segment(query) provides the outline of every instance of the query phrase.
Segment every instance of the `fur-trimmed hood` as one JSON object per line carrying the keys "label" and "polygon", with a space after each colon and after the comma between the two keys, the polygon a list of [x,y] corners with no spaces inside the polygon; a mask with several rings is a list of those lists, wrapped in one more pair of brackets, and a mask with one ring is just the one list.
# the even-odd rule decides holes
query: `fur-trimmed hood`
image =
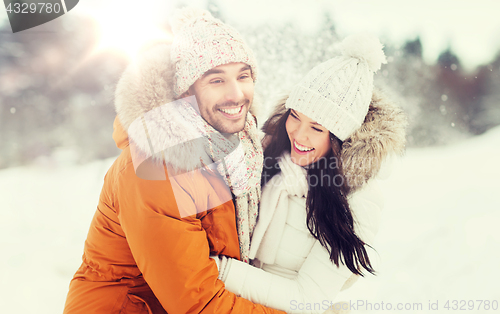
{"label": "fur-trimmed hood", "polygon": [[[152,157],[155,161],[165,160],[169,165],[178,170],[188,171],[203,166],[199,156],[204,156],[203,145],[203,136],[178,113],[174,110],[178,103],[174,96],[174,80],[175,70],[170,61],[170,45],[162,43],[153,46],[146,50],[131,64],[127,68],[122,75],[118,83],[115,94],[115,107],[118,119],[123,129],[115,128],[115,133],[125,131],[126,135],[114,135],[115,140],[127,136],[130,143],[134,148],[135,158],[140,161]],[[257,106],[255,99],[249,112],[254,114]],[[161,158],[155,158],[159,156],[158,152],[162,152]],[[178,145],[172,147],[173,143]]]}
{"label": "fur-trimmed hood", "polygon": [[394,103],[380,90],[374,89],[369,109],[362,126],[343,142],[341,153],[342,164],[343,170],[353,190],[363,185],[371,178],[377,175],[383,162],[392,155],[403,155],[405,150],[406,136],[407,118],[402,109]]}
{"label": "fur-trimmed hood", "polygon": [[[375,88],[373,92],[369,109],[362,126],[346,139],[342,144],[341,153],[342,166],[344,173],[352,192],[359,189],[371,178],[377,175],[384,161],[392,155],[402,155],[405,150],[407,118],[403,111],[394,103],[380,90]],[[269,120],[263,126],[264,132],[269,135],[273,133],[280,117],[287,112],[285,105],[288,95],[279,100]],[[268,143],[269,139],[264,141]]]}

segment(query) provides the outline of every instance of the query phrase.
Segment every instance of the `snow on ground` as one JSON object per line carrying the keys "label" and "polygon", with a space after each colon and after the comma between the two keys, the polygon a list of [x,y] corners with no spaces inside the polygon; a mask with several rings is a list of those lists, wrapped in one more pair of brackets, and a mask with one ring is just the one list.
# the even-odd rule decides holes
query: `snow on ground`
{"label": "snow on ground", "polygon": [[91,219],[95,211],[104,176],[113,160],[104,160],[81,166],[64,165],[54,166],[33,166],[0,170],[0,250],[2,258],[0,260],[0,307],[2,313],[62,313],[70,280],[80,264],[84,243]]}
{"label": "snow on ground", "polygon": [[[373,311],[365,312],[375,312],[376,302],[381,309],[381,302],[392,304],[393,311],[384,310],[383,313],[452,313],[454,306],[453,300],[458,300],[458,313],[466,309],[472,313],[482,313],[477,310],[478,300],[500,301],[500,292],[498,288],[500,280],[500,200],[498,196],[500,189],[500,168],[498,164],[500,157],[500,126],[483,135],[451,146],[409,150],[404,158],[396,165],[390,178],[381,182],[386,200],[381,226],[375,247],[379,256],[377,263],[378,275],[360,281],[338,298],[351,303],[366,304],[355,308],[359,314],[370,308],[367,303],[372,303]],[[399,302],[403,308],[418,309],[412,303],[422,303],[421,310],[395,310]],[[474,305],[468,300],[475,300],[475,310],[469,310],[468,306]],[[429,310],[429,304],[435,309],[437,300],[438,310]],[[450,311],[444,307],[449,299]]]}
{"label": "snow on ground", "polygon": [[[379,258],[376,262],[377,276],[359,280],[355,286],[339,295],[339,299],[358,305],[352,313],[453,313],[454,299],[460,308],[464,301],[475,300],[475,309],[469,313],[489,313],[493,310],[477,310],[478,300],[500,301],[500,271],[498,261],[500,257],[500,207],[499,190],[500,167],[496,164],[500,158],[500,128],[496,128],[483,135],[451,146],[409,150],[404,158],[396,165],[391,177],[381,183],[386,196],[386,204],[376,245]],[[95,210],[103,178],[113,159],[78,166],[65,162],[46,162],[26,167],[4,169],[0,173],[0,307],[3,313],[62,313],[70,279],[80,264],[83,246],[90,222]],[[422,303],[421,311],[395,310],[399,303],[404,307]],[[450,300],[450,311],[444,308],[446,300]],[[438,310],[429,310],[429,303],[435,309],[437,300]],[[388,304],[392,305],[393,311],[387,310]],[[366,311],[369,307],[371,302],[373,311]]]}

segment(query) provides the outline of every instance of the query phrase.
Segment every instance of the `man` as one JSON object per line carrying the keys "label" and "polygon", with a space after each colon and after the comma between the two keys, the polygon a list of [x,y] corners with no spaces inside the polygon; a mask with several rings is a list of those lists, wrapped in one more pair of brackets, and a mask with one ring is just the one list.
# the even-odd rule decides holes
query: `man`
{"label": "man", "polygon": [[254,117],[250,114],[256,70],[254,59],[249,49],[235,30],[212,17],[208,12],[186,9],[179,13],[173,26],[174,40],[172,46],[159,45],[149,50],[138,62],[127,69],[118,84],[115,102],[118,116],[115,121],[113,137],[122,152],[107,173],[97,208],[85,245],[82,264],[72,280],[65,307],[66,313],[282,313],[238,297],[225,289],[219,277],[218,264],[209,255],[224,255],[248,262],[249,241],[256,221],[263,158]]}

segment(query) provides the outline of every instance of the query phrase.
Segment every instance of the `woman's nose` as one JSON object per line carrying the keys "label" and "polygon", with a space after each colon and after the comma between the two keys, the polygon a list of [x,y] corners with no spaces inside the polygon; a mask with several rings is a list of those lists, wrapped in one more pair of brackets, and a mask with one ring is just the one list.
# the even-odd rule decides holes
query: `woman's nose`
{"label": "woman's nose", "polygon": [[306,126],[302,123],[301,123],[296,130],[295,135],[295,137],[296,141],[303,145],[306,143],[308,138]]}

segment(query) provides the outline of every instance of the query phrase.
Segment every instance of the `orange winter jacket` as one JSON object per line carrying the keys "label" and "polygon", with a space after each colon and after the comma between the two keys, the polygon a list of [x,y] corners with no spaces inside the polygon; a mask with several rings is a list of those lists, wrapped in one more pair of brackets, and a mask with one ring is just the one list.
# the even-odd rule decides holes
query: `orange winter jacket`
{"label": "orange winter jacket", "polygon": [[[64,313],[249,313],[284,313],[251,302],[225,290],[224,283],[217,279],[218,271],[215,262],[209,258],[209,254],[220,254],[239,259],[239,248],[233,201],[221,202],[224,180],[209,171],[196,171],[191,177],[173,178],[162,180],[145,180],[138,177],[134,169],[127,134],[116,118],[113,137],[122,152],[106,174],[96,213],[92,221],[84,249],[83,262],[71,282]],[[166,168],[162,166],[166,179],[168,175]],[[211,208],[204,211],[199,208]],[[221,204],[214,207],[210,204]]]}

